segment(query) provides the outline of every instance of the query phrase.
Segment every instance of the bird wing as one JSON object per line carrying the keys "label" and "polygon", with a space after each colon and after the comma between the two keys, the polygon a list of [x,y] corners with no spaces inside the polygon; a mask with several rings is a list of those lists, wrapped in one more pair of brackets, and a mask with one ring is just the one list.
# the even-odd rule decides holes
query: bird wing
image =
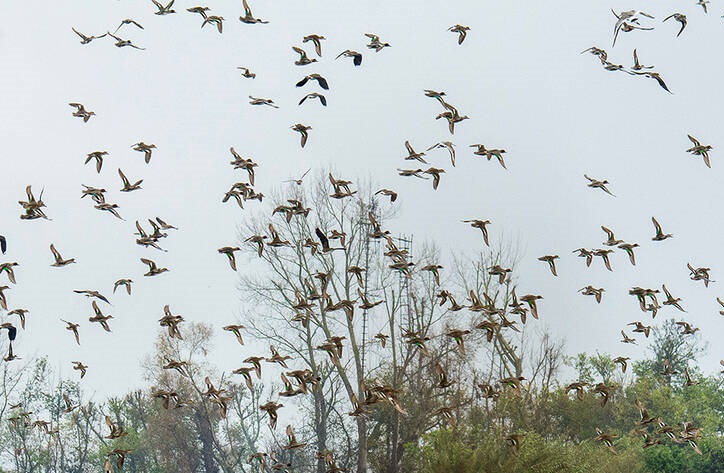
{"label": "bird wing", "polygon": [[663,89],[670,93],[671,93],[667,86],[661,77],[657,74],[658,75],[651,75],[651,77],[653,77]]}
{"label": "bird wing", "polygon": [[309,78],[310,77],[306,76],[298,82],[296,83],[296,87],[301,87],[305,85],[308,82]]}
{"label": "bird wing", "polygon": [[4,236],[0,235],[0,250],[4,255],[5,253],[7,248],[7,244],[6,239]]}
{"label": "bird wing", "polygon": [[696,146],[700,146],[700,142],[695,138],[692,136],[688,134],[687,135],[688,137],[692,143]]}
{"label": "bird wing", "polygon": [[118,173],[122,180],[124,187],[126,187],[130,186],[130,184],[127,178],[124,174],[120,168],[118,168]]}
{"label": "bird wing", "polygon": [[324,249],[329,249],[329,241],[325,234],[317,227],[316,229],[315,227],[315,233],[319,239]]}
{"label": "bird wing", "polygon": [[328,83],[327,83],[326,79],[320,76],[316,78],[317,81],[322,88],[322,89],[327,90],[329,89]]}

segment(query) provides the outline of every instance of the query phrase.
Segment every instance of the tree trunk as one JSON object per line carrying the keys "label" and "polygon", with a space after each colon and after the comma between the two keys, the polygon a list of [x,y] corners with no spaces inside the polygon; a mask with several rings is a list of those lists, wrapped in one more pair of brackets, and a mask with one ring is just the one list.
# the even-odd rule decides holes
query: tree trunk
{"label": "tree trunk", "polygon": [[357,416],[358,449],[357,473],[367,473],[368,471],[367,457],[368,453],[367,424],[364,416]]}
{"label": "tree trunk", "polygon": [[219,470],[215,462],[213,454],[213,436],[212,427],[207,413],[205,409],[200,408],[196,410],[195,415],[199,432],[199,436],[202,446],[201,456],[202,458],[205,473],[218,473]]}
{"label": "tree trunk", "polygon": [[[317,452],[324,452],[327,448],[326,444],[327,436],[327,425],[328,413],[325,399],[321,387],[313,393],[314,398],[315,412],[314,418],[315,422],[315,428],[317,448]],[[317,459],[317,465],[316,469],[317,473],[325,473],[327,470],[324,457]]]}

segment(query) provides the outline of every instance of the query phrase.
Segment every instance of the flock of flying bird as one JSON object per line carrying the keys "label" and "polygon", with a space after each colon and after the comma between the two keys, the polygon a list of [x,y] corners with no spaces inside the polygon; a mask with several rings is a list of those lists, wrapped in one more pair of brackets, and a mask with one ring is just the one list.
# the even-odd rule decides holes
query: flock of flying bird
{"label": "flock of flying bird", "polygon": [[[516,295],[514,287],[510,299],[502,304],[485,293],[482,299],[473,291],[466,295],[469,305],[459,305],[451,291],[440,289],[436,297],[451,313],[464,309],[484,315],[484,320],[472,328],[484,331],[489,342],[503,328],[518,331],[517,322],[508,318],[510,314],[520,316],[520,323],[525,324],[528,315],[539,318],[537,303],[543,296],[534,294]],[[292,321],[307,325],[314,310],[341,311],[352,321],[355,308],[371,309],[384,301],[370,301],[362,276],[367,269],[351,265],[345,271],[357,279],[359,299],[334,301],[326,289],[331,274],[319,271],[294,294]],[[286,370],[279,375],[284,387],[279,397],[303,395],[317,388],[320,377],[309,369],[290,369],[286,362],[292,358],[270,345],[270,356],[249,356],[234,373],[242,376],[249,389],[253,386],[252,373],[261,378],[262,362],[277,364]],[[682,422],[683,430],[678,433],[660,417],[650,416],[643,404],[636,402],[642,416],[636,423],[637,433],[644,438],[644,448],[660,444],[667,438],[676,443],[687,442],[698,453],[701,430],[689,422]],[[236,182],[223,196],[222,203],[233,199],[241,208],[249,200],[262,201],[264,195],[254,190],[256,161],[241,155],[231,146],[232,167],[247,172],[247,181]],[[601,248],[580,248],[573,251],[590,267],[598,256],[607,270],[612,271],[611,255],[616,247],[626,253],[630,264],[636,265],[634,250],[639,244],[617,239],[611,228],[600,226],[606,235]],[[358,398],[353,394],[351,416],[366,415],[374,404],[387,403],[401,413],[405,412],[397,398],[399,393],[391,386],[372,379]],[[635,296],[640,310],[654,317],[661,308],[669,306],[685,313],[682,303],[663,284],[661,289],[634,287],[628,293]],[[322,229],[317,226],[302,245],[314,256],[333,259],[335,250],[344,251],[346,235],[342,229]],[[370,238],[386,241],[385,256],[390,259],[389,267],[411,278],[415,265],[370,212]],[[136,219],[136,244],[163,252],[160,242],[175,227],[157,217],[147,220],[152,230],[148,230]],[[0,287],[0,307],[7,311],[0,329],[7,330],[10,343],[6,363],[19,358],[12,349],[19,330],[7,317],[18,316],[21,330],[25,329],[27,309],[8,310],[7,284]],[[607,70],[620,71],[655,79],[666,91],[670,91],[658,73],[640,63],[636,48],[633,53],[634,65],[629,69],[609,62],[606,51],[592,47],[584,51],[596,55]],[[456,125],[470,118],[448,101],[445,92],[427,89],[424,95],[435,100],[442,108],[434,119],[445,119],[449,133],[454,135]],[[640,23],[654,17],[637,9],[615,13],[614,46],[619,33],[653,29]],[[112,315],[104,313],[99,303],[111,304],[99,290],[84,289],[74,291],[91,299],[92,316],[88,319],[110,333]],[[255,247],[261,258],[266,247],[279,248],[292,246],[270,222],[268,232],[249,236],[244,243]],[[403,159],[428,165],[426,151],[446,150],[453,168],[456,163],[455,143],[448,140],[438,142],[419,153],[407,139],[404,143],[407,154]],[[483,398],[497,399],[506,388],[520,394],[525,377],[502,378],[490,384],[482,382],[478,387]],[[30,185],[26,189],[27,200],[20,201],[22,220],[48,219],[42,190],[37,199]],[[124,19],[114,31],[98,36],[88,36],[72,28],[84,44],[108,36],[115,40],[115,46],[145,49],[115,35],[124,27],[145,28],[134,19]],[[81,198],[89,196],[97,210],[106,211],[122,220],[118,204],[105,201],[106,189],[83,185]],[[303,43],[312,43],[316,57],[310,57],[302,47],[291,47],[300,56],[293,64],[302,67],[316,63],[322,56],[323,35],[311,34],[302,38]],[[288,222],[295,218],[307,218],[312,210],[299,200],[291,199],[273,209],[272,216],[279,214]],[[226,416],[227,404],[232,398],[223,387],[215,387],[210,378],[205,377],[206,390],[201,396],[217,406],[221,415]],[[431,166],[426,169],[397,169],[399,176],[432,179],[432,188],[437,190],[446,169]],[[170,390],[157,389],[152,395],[164,408],[185,406],[195,401]],[[185,321],[166,305],[159,326],[167,328],[169,338],[183,339],[180,325]],[[316,348],[328,354],[332,363],[341,363],[345,336],[331,336]],[[248,460],[259,462],[260,470],[285,470],[292,466],[278,460],[274,453],[256,452]],[[353,182],[329,175],[332,199],[343,199],[354,196]],[[402,338],[423,356],[430,355],[426,343],[431,335],[403,329]],[[222,34],[224,17],[210,14],[209,7],[196,6],[186,10],[202,17],[201,27],[211,24]],[[505,149],[470,144],[474,155],[496,160],[506,170]],[[40,428],[50,434],[57,432],[47,421],[37,420],[30,424],[29,414],[16,404],[10,420],[14,425],[21,421]],[[454,341],[461,356],[465,356],[465,338],[471,333],[471,329],[446,327],[444,335]],[[713,148],[688,135],[693,146],[685,151],[702,158],[710,168],[709,153]],[[129,451],[118,449],[108,452],[105,471],[114,472],[112,457],[120,470]],[[281,404],[271,400],[258,407],[268,414],[271,429],[275,429]],[[315,82],[324,91],[330,90],[327,79],[314,72],[297,81],[296,88]],[[445,389],[453,384],[440,362],[433,366],[437,388]],[[491,220],[469,219],[462,221],[481,231],[484,244],[490,246],[488,230]],[[689,266],[690,279],[710,285],[710,268]],[[93,162],[97,173],[101,174],[107,151],[100,150],[86,154],[85,164]],[[58,268],[76,263],[75,258],[65,258],[51,242],[52,267]],[[501,285],[510,280],[512,269],[496,265],[487,270]],[[616,386],[598,383],[589,390],[591,394],[600,396],[604,406]],[[86,123],[97,115],[80,103],[72,101],[73,115]],[[132,145],[132,149],[143,154],[145,163],[150,163],[155,145],[141,141]],[[187,362],[168,358],[163,367],[188,377]],[[253,16],[247,1],[243,0],[244,14],[238,19],[245,24],[265,24],[270,22]],[[374,34],[364,34],[369,40],[366,48],[379,52],[391,46]],[[285,450],[302,449],[307,443],[297,441],[291,426],[286,427],[288,443],[280,447]],[[119,167],[123,193],[140,190],[143,180],[130,181]],[[120,438],[128,433],[107,415],[108,439]],[[140,258],[149,269],[143,276],[150,277],[169,271],[149,258]],[[217,251],[227,257],[232,270],[237,271],[235,255],[241,246],[224,246]],[[605,290],[588,285],[578,291],[601,304]],[[589,187],[614,195],[608,188],[610,182],[584,175]],[[14,269],[18,262],[0,263],[0,276],[5,274],[10,283],[16,284]],[[318,452],[331,473],[342,471],[331,452]],[[441,265],[433,262],[416,268],[430,273],[439,287]],[[632,332],[648,337],[652,327],[639,320],[628,324]],[[595,438],[613,451],[616,435],[598,430]],[[446,405],[432,413],[453,424],[455,407]],[[653,241],[660,242],[674,236],[664,232],[656,218],[652,217],[654,229]],[[362,53],[347,48],[336,56],[351,58],[355,66],[362,65]],[[298,123],[290,128],[301,135],[301,148],[308,142],[310,126]],[[132,293],[132,279],[123,276],[114,283],[113,292],[123,287],[129,297]],[[151,0],[160,16],[174,14],[174,1],[164,4]],[[542,255],[537,259],[547,264],[553,277],[558,275],[555,262],[560,255]],[[579,399],[584,399],[586,383],[576,382],[565,387]],[[458,44],[463,44],[470,27],[457,24],[447,29],[458,35]],[[76,343],[80,345],[80,323],[63,320]],[[328,98],[320,92],[311,92],[302,97],[299,104],[316,99],[324,107]],[[242,324],[231,324],[223,327],[243,345]],[[511,433],[505,439],[516,453],[523,438],[523,434]],[[675,13],[665,18],[680,22],[679,37],[687,25],[687,15]],[[273,100],[250,96],[250,104],[278,107]],[[396,190],[385,188],[376,192],[394,203],[398,196]],[[683,335],[693,334],[699,330],[686,321],[678,321]],[[82,379],[90,367],[79,361],[72,362]],[[384,348],[390,335],[380,332],[373,337]],[[614,359],[625,374],[629,357],[618,357]],[[621,342],[635,344],[636,340],[623,329]],[[239,67],[243,77],[254,79],[257,75],[245,67]],[[301,177],[286,181],[301,186],[308,170]],[[7,252],[7,240],[0,235],[0,250]],[[697,384],[685,369],[686,386]],[[67,412],[78,408],[66,396]],[[667,367],[663,376],[678,374]],[[699,1],[705,12],[707,2]],[[665,301],[656,297],[663,291]]]}

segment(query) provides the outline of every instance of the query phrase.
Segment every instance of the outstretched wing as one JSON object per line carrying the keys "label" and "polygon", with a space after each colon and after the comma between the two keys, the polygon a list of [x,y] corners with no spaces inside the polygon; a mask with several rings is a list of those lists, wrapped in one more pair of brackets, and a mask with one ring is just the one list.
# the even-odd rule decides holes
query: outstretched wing
{"label": "outstretched wing", "polygon": [[317,227],[316,229],[315,227],[315,233],[319,239],[324,249],[327,250],[329,249],[329,241],[326,235]]}

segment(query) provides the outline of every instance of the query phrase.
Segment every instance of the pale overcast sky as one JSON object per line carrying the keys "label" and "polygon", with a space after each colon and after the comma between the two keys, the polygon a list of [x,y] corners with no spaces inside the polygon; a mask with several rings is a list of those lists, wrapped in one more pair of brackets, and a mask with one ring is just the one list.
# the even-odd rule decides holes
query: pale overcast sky
{"label": "pale overcast sky", "polygon": [[[217,344],[221,369],[232,370],[254,347],[239,348],[219,327],[235,321],[246,308],[239,302],[238,279],[216,248],[237,242],[237,228],[248,213],[220,199],[240,174],[231,171],[229,146],[259,162],[256,190],[269,193],[308,168],[332,167],[344,179],[368,178],[399,191],[400,216],[387,225],[394,233],[414,234],[416,244],[434,240],[443,250],[472,255],[481,249],[480,232],[460,223],[460,219],[489,218],[492,244],[513,240],[521,247],[517,294],[542,293],[540,324],[566,340],[568,353],[601,351],[639,358],[646,347],[620,344],[620,329],[633,320],[650,320],[627,291],[633,286],[659,288],[664,282],[689,312],[682,314],[667,306],[654,322],[673,316],[699,327],[711,350],[701,363],[705,371],[714,372],[724,354],[715,342],[724,332],[716,296],[724,297],[724,255],[721,251],[724,160],[719,116],[724,100],[719,90],[724,59],[716,47],[724,34],[723,7],[712,1],[708,15],[693,1],[615,2],[397,1],[250,1],[254,14],[270,24],[248,25],[237,21],[243,11],[240,0],[202,2],[226,19],[223,35],[186,10],[198,3],[178,0],[175,15],[157,16],[151,0],[8,2],[0,8],[6,21],[0,27],[3,103],[0,233],[9,239],[4,261],[18,261],[17,283],[6,293],[10,308],[29,308],[28,329],[17,336],[16,352],[25,359],[45,354],[64,377],[75,377],[70,360],[81,359],[91,367],[83,386],[100,394],[121,394],[142,384],[140,362],[151,350],[165,303],[188,320],[211,322],[219,331]],[[436,192],[427,181],[398,177],[406,139],[419,151],[441,140],[452,140],[458,149],[457,168],[451,168],[445,150],[428,152],[432,164],[447,169]],[[590,269],[570,252],[579,247],[598,248],[605,239],[601,224],[615,230],[617,238],[639,243],[635,268],[618,249],[609,273],[597,259]],[[135,280],[133,297],[119,291],[111,298],[112,335],[85,321],[92,313],[89,301],[71,290],[92,288],[111,295],[114,280],[125,276]],[[653,79],[605,71],[596,57],[579,52],[594,45],[605,49],[611,62],[631,67],[634,47],[643,65],[654,65],[674,94],[665,93]],[[168,254],[135,245],[134,221],[159,216],[181,229],[160,242]],[[656,29],[622,34],[611,48],[615,18],[610,10],[643,9],[657,18],[641,22]],[[314,101],[297,107],[298,99],[315,88],[296,89],[293,84],[312,71],[326,76],[330,84],[327,108]],[[448,100],[468,117],[451,137],[443,120],[433,119],[443,109],[422,90],[446,90]],[[82,46],[70,27],[89,35],[113,31],[124,17],[136,19],[145,29],[125,25],[117,34],[146,49],[116,48],[107,37]],[[125,222],[94,209],[90,199],[80,199],[82,184],[107,188]],[[43,196],[50,221],[18,219],[27,184]],[[292,46],[304,46],[313,58],[311,44],[301,45],[303,35],[324,34],[323,55],[316,64],[298,68]],[[472,142],[506,149],[507,170],[472,154]],[[710,169],[688,153],[688,133],[713,146]],[[686,263],[713,268],[710,288],[689,279]],[[144,278],[140,257],[150,257],[172,271],[154,278]],[[132,179],[144,179],[141,191],[120,194],[119,166]],[[583,174],[608,179],[615,198],[587,187]],[[78,264],[51,269],[50,242]],[[365,33],[375,33],[393,46],[377,54],[367,49]],[[68,102],[79,102],[97,113],[87,124],[72,115]],[[601,305],[575,291],[589,284],[607,289]],[[87,152],[108,150],[100,176],[84,159]],[[653,243],[652,214],[676,238]],[[290,126],[301,122],[314,127],[304,150]],[[130,146],[139,141],[157,144],[149,165]],[[81,347],[77,347],[59,318],[81,322]],[[689,25],[677,39],[678,23],[660,21],[675,11],[687,14]],[[472,28],[462,46],[447,28],[458,22]],[[557,279],[537,256],[560,253]],[[354,48],[365,55],[361,68],[336,54]],[[250,106],[248,95],[273,99],[280,109]],[[253,80],[242,78],[236,66],[246,66],[258,75]]]}

